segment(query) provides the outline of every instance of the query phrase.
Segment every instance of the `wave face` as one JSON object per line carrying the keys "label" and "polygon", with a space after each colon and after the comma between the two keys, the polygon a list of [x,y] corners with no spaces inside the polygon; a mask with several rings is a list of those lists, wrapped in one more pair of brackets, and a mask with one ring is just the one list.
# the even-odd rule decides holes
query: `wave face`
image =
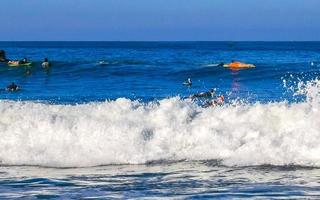
{"label": "wave face", "polygon": [[236,104],[213,108],[203,108],[187,100],[182,100],[178,97],[165,99],[157,102],[149,103],[143,103],[122,98],[101,103],[93,103],[78,105],[53,105],[31,102],[0,101],[0,160],[3,165],[35,165],[57,167],[81,167],[114,164],[140,164],[162,160],[168,161],[189,160],[218,160],[225,165],[287,165],[320,166],[320,93],[320,81],[312,81],[305,84],[301,84],[297,94],[307,95],[306,101],[298,103],[279,102],[275,103]]}

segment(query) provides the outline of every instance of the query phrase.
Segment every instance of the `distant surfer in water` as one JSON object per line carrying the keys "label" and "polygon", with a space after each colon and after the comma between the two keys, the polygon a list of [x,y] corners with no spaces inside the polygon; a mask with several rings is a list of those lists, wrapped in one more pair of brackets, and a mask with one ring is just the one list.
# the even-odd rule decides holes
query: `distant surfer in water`
{"label": "distant surfer in water", "polygon": [[13,82],[9,85],[8,85],[6,89],[8,90],[6,91],[11,91],[11,92],[19,90],[19,87]]}
{"label": "distant surfer in water", "polygon": [[218,106],[222,106],[224,104],[225,100],[224,95],[222,95],[218,96],[218,97],[211,100],[206,101],[203,105],[203,107],[207,108],[206,107],[214,106],[212,107]]}
{"label": "distant surfer in water", "polygon": [[19,64],[24,64],[28,63],[28,59],[25,57],[23,60],[19,61]]}
{"label": "distant surfer in water", "polygon": [[228,64],[224,64],[221,66],[226,67],[233,69],[248,68],[254,68],[255,66],[256,65],[244,63],[232,60],[232,62]]}
{"label": "distant surfer in water", "polygon": [[223,67],[224,65],[224,63],[222,62],[217,65],[219,67]]}
{"label": "distant surfer in water", "polygon": [[27,64],[28,63],[28,59],[27,58],[23,58],[25,59],[19,60],[8,61],[8,64],[14,65],[18,65],[17,66],[21,64]]}
{"label": "distant surfer in water", "polygon": [[211,89],[211,90],[207,92],[203,92],[195,94],[189,96],[189,98],[193,99],[196,98],[200,98],[198,97],[203,98],[213,98],[215,95],[215,89]]}
{"label": "distant surfer in water", "polygon": [[101,61],[100,62],[99,60],[98,65],[105,66],[103,65],[108,65],[108,62],[103,60]]}
{"label": "distant surfer in water", "polygon": [[45,58],[43,62],[42,63],[42,67],[45,68],[49,68],[50,66],[50,62],[49,64],[48,58]]}
{"label": "distant surfer in water", "polygon": [[216,96],[216,90],[214,89],[209,90],[211,91],[199,93],[189,96],[190,99],[201,98],[205,98],[209,99],[207,100],[203,103],[202,107],[206,107],[215,106],[220,106],[224,104],[225,100],[224,95]]}
{"label": "distant surfer in water", "polygon": [[191,87],[192,85],[192,83],[191,78],[188,78],[184,83],[183,81],[183,85],[188,86],[186,87]]}
{"label": "distant surfer in water", "polygon": [[0,50],[0,62],[7,62],[8,60],[6,58],[6,54],[4,50]]}

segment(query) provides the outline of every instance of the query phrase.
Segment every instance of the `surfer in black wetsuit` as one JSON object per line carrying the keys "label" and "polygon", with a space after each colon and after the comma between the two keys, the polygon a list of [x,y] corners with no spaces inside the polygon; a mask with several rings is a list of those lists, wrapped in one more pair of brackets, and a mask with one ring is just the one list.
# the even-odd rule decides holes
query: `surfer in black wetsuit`
{"label": "surfer in black wetsuit", "polygon": [[11,91],[11,92],[19,90],[19,87],[13,82],[9,85],[8,85],[6,89],[8,90],[6,91]]}
{"label": "surfer in black wetsuit", "polygon": [[191,95],[189,98],[193,99],[196,98],[213,98],[215,95],[215,89],[211,89],[211,90],[207,92],[203,92]]}
{"label": "surfer in black wetsuit", "polygon": [[0,50],[0,62],[8,62],[7,58],[6,60],[6,55],[4,50]]}
{"label": "surfer in black wetsuit", "polygon": [[201,106],[205,108],[212,106],[214,107],[217,106],[222,106],[224,104],[225,100],[224,95],[221,95],[213,99],[209,100],[208,99],[205,103],[204,101],[204,104]]}
{"label": "surfer in black wetsuit", "polygon": [[19,61],[19,64],[24,64],[28,63],[28,59],[27,58],[23,58],[25,59]]}
{"label": "surfer in black wetsuit", "polygon": [[186,87],[191,87],[192,85],[192,83],[191,78],[188,78],[184,83],[183,81],[183,85],[188,86]]}
{"label": "surfer in black wetsuit", "polygon": [[222,62],[217,65],[219,67],[223,67],[224,65],[224,63]]}

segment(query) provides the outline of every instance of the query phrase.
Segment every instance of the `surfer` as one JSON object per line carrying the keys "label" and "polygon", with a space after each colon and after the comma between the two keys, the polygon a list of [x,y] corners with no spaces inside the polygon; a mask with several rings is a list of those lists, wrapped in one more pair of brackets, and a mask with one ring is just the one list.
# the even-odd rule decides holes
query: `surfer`
{"label": "surfer", "polygon": [[192,85],[192,83],[191,78],[188,78],[184,83],[183,81],[183,85],[188,86],[186,87],[191,87]]}
{"label": "surfer", "polygon": [[31,62],[26,58],[25,58],[21,60],[15,60],[9,61],[7,62],[8,66],[14,67],[25,66],[32,66],[32,62]]}
{"label": "surfer", "polygon": [[225,100],[224,95],[220,95],[220,96],[213,100],[212,101],[212,106],[219,106],[223,105]]}
{"label": "surfer", "polygon": [[19,64],[24,64],[28,63],[28,59],[26,57],[20,61],[19,60]]}
{"label": "surfer", "polygon": [[224,65],[224,63],[222,62],[217,65],[219,67],[223,67]]}
{"label": "surfer", "polygon": [[0,62],[7,62],[8,60],[6,58],[6,54],[4,50],[0,50]]}
{"label": "surfer", "polygon": [[8,65],[13,65],[18,66],[20,63],[20,61],[8,61]]}
{"label": "surfer", "polygon": [[99,60],[98,65],[105,66],[103,65],[108,65],[108,62],[103,60],[101,61],[100,62]]}
{"label": "surfer", "polygon": [[211,90],[207,92],[203,92],[195,94],[189,96],[189,98],[193,99],[196,98],[200,98],[198,97],[203,98],[213,98],[215,95],[215,89],[211,89]]}
{"label": "surfer", "polygon": [[242,68],[254,68],[255,66],[256,65],[244,63],[232,60],[232,62],[228,64],[224,64],[223,67],[228,67],[233,69]]}
{"label": "surfer", "polygon": [[212,107],[219,106],[223,105],[225,100],[224,95],[220,95],[220,96],[215,98],[211,100],[206,101],[203,105],[203,107],[208,108],[206,107],[214,106]]}
{"label": "surfer", "polygon": [[49,68],[50,66],[50,62],[49,64],[48,58],[45,58],[43,62],[42,63],[42,67],[45,68]]}
{"label": "surfer", "polygon": [[13,82],[9,85],[8,85],[6,89],[8,90],[6,91],[11,91],[11,92],[19,90],[19,87]]}

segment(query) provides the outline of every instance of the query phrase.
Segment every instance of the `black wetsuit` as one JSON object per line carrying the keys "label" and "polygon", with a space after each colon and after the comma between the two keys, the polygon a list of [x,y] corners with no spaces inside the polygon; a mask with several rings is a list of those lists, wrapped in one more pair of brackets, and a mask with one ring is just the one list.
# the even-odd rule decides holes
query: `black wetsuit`
{"label": "black wetsuit", "polygon": [[7,90],[12,91],[17,91],[18,90],[18,86],[14,83],[11,84],[7,86]]}
{"label": "black wetsuit", "polygon": [[0,50],[0,62],[7,62],[8,60],[6,58],[5,51],[4,50]]}
{"label": "black wetsuit", "polygon": [[219,67],[223,67],[224,65],[223,61],[222,63],[219,63],[218,65]]}
{"label": "black wetsuit", "polygon": [[211,97],[215,94],[211,92],[203,92],[205,93],[200,93],[192,95],[192,97]]}

